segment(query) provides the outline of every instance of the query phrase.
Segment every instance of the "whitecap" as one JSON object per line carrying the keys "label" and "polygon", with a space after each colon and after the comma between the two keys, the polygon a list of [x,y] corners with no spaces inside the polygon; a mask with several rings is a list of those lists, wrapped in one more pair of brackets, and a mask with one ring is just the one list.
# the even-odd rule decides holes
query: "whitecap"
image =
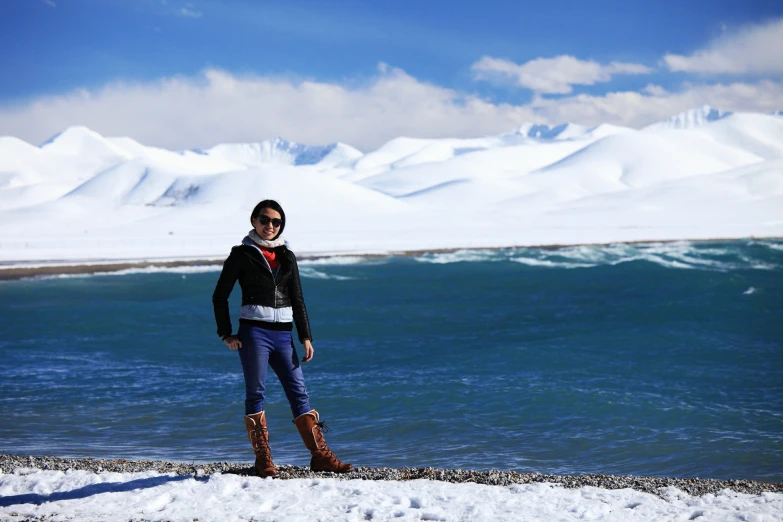
{"label": "whitecap", "polygon": [[697,268],[692,265],[688,264],[684,262],[672,259],[667,259],[661,256],[652,254],[645,255],[641,255],[641,259],[654,263],[667,268],[690,269]]}
{"label": "whitecap", "polygon": [[783,251],[783,242],[779,242],[768,240],[757,240],[750,243],[750,244],[763,246],[773,250]]}
{"label": "whitecap", "polygon": [[300,270],[300,275],[303,277],[313,279],[332,280],[336,280],[340,281],[345,280],[351,280],[356,279],[352,277],[333,274],[329,274],[321,271],[316,270],[310,267],[302,267]]}
{"label": "whitecap", "polygon": [[446,264],[462,262],[474,262],[499,261],[505,259],[504,251],[498,250],[459,250],[451,252],[428,253],[414,258],[416,261],[437,264]]}
{"label": "whitecap", "polygon": [[373,261],[376,262],[380,259],[386,259],[384,258],[375,259],[361,256],[324,256],[326,257],[301,258],[297,261],[299,266],[328,266],[351,265],[361,264]]}
{"label": "whitecap", "polygon": [[545,259],[540,259],[521,257],[517,257],[515,258],[511,258],[510,261],[523,264],[530,266],[548,267],[555,268],[584,268],[598,266],[595,264],[583,263],[558,262]]}
{"label": "whitecap", "polygon": [[764,270],[774,270],[779,268],[779,266],[775,264],[768,263],[750,258],[741,254],[740,258],[743,262],[747,263],[749,267],[753,269]]}
{"label": "whitecap", "polygon": [[[781,268],[778,264],[744,255],[738,249],[738,245],[731,243],[707,243],[679,241],[671,242],[570,246],[558,248],[545,248],[525,247],[495,250],[472,250],[466,249],[449,252],[428,253],[415,257],[415,261],[437,264],[465,262],[510,261],[535,266],[559,268],[580,268],[604,265],[612,266],[635,261],[644,261],[668,268],[702,270],[724,272],[741,269],[772,270]],[[779,249],[777,245],[771,248]]]}
{"label": "whitecap", "polygon": [[152,266],[141,268],[133,268],[121,270],[113,272],[97,272],[93,275],[120,275],[143,274],[166,273],[185,274],[194,274],[215,272],[219,272],[222,268],[222,264],[214,264],[212,265],[205,265],[183,266],[174,267],[156,266]]}

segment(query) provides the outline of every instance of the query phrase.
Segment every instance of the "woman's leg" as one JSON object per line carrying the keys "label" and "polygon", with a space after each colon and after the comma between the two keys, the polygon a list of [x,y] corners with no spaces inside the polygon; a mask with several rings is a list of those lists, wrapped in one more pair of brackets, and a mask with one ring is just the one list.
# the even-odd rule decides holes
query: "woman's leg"
{"label": "woman's leg", "polygon": [[296,426],[305,445],[311,453],[311,470],[345,473],[353,469],[352,465],[341,462],[327,446],[323,436],[323,424],[319,418],[319,414],[310,407],[309,401],[299,360],[292,339],[291,332],[278,332],[274,349],[269,358],[269,363],[277,375],[283,387],[289,402]]}
{"label": "woman's leg", "polygon": [[256,327],[241,324],[238,331],[238,336],[242,343],[242,347],[238,350],[243,370],[246,391],[245,408],[245,416],[262,412],[265,395],[265,382],[268,362],[274,346],[274,336],[275,332]]}
{"label": "woman's leg", "polygon": [[295,418],[311,410],[298,355],[295,351],[291,332],[286,331],[270,332],[275,335],[275,342],[273,351],[269,355],[269,363],[279,379],[289,402],[292,413]]}
{"label": "woman's leg", "polygon": [[263,405],[265,396],[265,385],[266,371],[270,352],[273,347],[273,340],[265,329],[240,324],[238,335],[243,345],[238,351],[242,365],[246,388],[245,413],[244,421],[248,436],[255,453],[255,469],[260,477],[274,477],[278,475],[270,451],[268,433]]}

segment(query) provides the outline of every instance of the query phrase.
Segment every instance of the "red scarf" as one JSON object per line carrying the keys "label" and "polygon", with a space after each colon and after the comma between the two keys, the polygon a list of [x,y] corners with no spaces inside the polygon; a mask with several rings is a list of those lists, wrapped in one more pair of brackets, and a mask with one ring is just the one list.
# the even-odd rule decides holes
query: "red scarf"
{"label": "red scarf", "polygon": [[274,270],[279,267],[279,262],[276,258],[276,253],[273,251],[266,248],[261,248],[261,252],[268,263],[271,269]]}

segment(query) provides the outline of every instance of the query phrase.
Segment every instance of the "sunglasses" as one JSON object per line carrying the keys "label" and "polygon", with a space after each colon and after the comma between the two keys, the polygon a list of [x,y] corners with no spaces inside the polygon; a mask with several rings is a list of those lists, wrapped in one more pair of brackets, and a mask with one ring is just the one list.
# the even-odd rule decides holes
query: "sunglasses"
{"label": "sunglasses", "polygon": [[274,228],[280,227],[283,222],[283,219],[274,218],[270,218],[265,215],[259,215],[256,219],[264,226],[265,226],[271,223]]}

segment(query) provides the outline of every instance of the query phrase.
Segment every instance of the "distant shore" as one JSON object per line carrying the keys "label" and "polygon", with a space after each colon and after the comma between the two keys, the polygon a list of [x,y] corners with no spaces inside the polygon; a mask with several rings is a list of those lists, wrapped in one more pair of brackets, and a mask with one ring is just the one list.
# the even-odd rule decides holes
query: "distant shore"
{"label": "distant shore", "polygon": [[[718,480],[710,479],[625,476],[599,474],[565,475],[534,473],[523,473],[507,470],[492,470],[484,471],[464,469],[411,468],[383,468],[359,467],[347,474],[337,474],[325,472],[312,472],[306,467],[283,465],[278,467],[279,479],[316,478],[330,478],[352,480],[402,481],[424,479],[457,483],[471,482],[480,484],[507,486],[513,484],[550,483],[570,489],[588,486],[610,489],[632,489],[661,496],[663,488],[674,487],[693,496],[719,493],[726,489],[741,493],[757,495],[767,492],[783,493],[783,484],[750,480]],[[186,463],[163,461],[140,461],[119,459],[65,458],[49,456],[37,457],[0,454],[0,473],[7,474],[17,469],[33,469],[57,471],[80,470],[96,473],[106,472],[127,473],[154,471],[164,474],[206,476],[216,473],[223,473],[255,476],[252,464],[222,462],[206,463]]]}
{"label": "distant shore", "polygon": [[75,264],[61,264],[21,266],[12,266],[8,268],[0,267],[0,281],[20,279],[42,276],[71,275],[105,273],[109,273],[132,269],[141,269],[153,267],[172,268],[194,266],[220,266],[223,260],[197,260],[139,260],[105,261],[101,262],[87,261]]}
{"label": "distant shore", "polygon": [[[179,259],[163,258],[157,259],[89,260],[39,261],[0,262],[0,281],[46,276],[110,273],[126,270],[152,268],[168,268],[210,266],[220,267],[225,257],[215,258],[206,257],[199,259]],[[601,243],[522,245],[506,246],[436,248],[430,249],[376,252],[362,252],[306,253],[296,256],[301,260],[350,258],[357,257],[370,259],[394,256],[409,257],[430,254],[450,253],[461,251],[478,251],[524,249],[558,249],[583,246],[594,247],[623,244],[628,245],[662,244],[683,242],[692,243],[703,243],[760,240],[783,240],[783,237],[769,237],[691,239],[620,241]]]}

